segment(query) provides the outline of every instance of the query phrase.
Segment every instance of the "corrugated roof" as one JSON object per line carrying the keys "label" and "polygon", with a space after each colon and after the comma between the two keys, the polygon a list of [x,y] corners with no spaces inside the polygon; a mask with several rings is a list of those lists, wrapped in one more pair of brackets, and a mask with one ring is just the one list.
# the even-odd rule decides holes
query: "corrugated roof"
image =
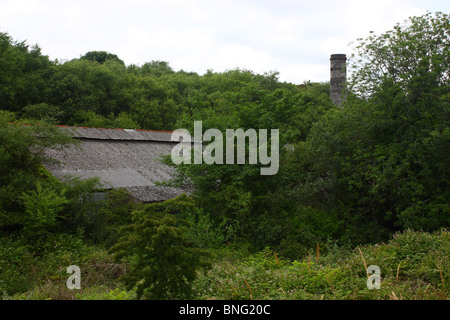
{"label": "corrugated roof", "polygon": [[62,126],[58,126],[62,129],[69,132],[74,138],[87,139],[114,140],[146,141],[150,141],[171,142],[171,137],[172,131],[159,131],[153,130],[131,129],[119,129],[97,128],[78,127]]}
{"label": "corrugated roof", "polygon": [[80,143],[76,146],[70,146],[64,150],[52,149],[47,151],[47,156],[59,161],[61,164],[45,163],[46,168],[57,178],[62,179],[67,175],[77,176],[82,178],[99,177],[105,188],[126,188],[137,199],[145,202],[162,201],[181,195],[182,190],[156,185],[157,182],[170,180],[174,173],[174,169],[162,163],[158,160],[161,156],[170,154],[175,143],[170,140],[171,132],[140,130],[131,130],[75,127],[68,127],[62,126],[63,130],[69,130],[74,138],[80,139]]}

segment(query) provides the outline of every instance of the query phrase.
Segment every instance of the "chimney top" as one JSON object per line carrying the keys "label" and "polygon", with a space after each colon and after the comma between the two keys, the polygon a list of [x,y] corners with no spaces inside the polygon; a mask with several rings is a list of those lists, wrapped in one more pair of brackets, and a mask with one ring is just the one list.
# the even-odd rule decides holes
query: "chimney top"
{"label": "chimney top", "polygon": [[339,60],[346,59],[346,54],[332,54],[330,58],[330,60]]}

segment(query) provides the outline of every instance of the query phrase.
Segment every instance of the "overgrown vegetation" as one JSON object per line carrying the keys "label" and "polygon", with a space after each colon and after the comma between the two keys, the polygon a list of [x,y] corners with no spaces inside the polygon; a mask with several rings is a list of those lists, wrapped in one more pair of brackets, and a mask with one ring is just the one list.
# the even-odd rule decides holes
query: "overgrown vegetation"
{"label": "overgrown vegetation", "polygon": [[[449,261],[450,190],[449,183],[450,129],[449,16],[442,13],[414,17],[385,33],[358,40],[345,103],[340,108],[330,102],[328,83],[306,83],[299,85],[279,82],[276,73],[256,74],[246,70],[232,70],[221,73],[210,71],[203,75],[173,70],[166,61],[152,61],[140,66],[126,65],[118,56],[105,52],[91,52],[71,61],[50,61],[38,47],[15,41],[7,34],[0,34],[0,290],[4,299],[421,299],[448,299]],[[161,203],[146,205],[136,203],[122,190],[105,191],[97,179],[60,181],[51,176],[42,165],[47,148],[63,148],[75,141],[61,133],[54,124],[170,130],[184,128],[192,131],[196,120],[201,120],[203,129],[280,129],[280,169],[275,176],[261,176],[258,165],[178,165],[172,185],[193,187],[194,193]],[[68,265],[78,265],[82,271],[82,290],[72,291],[65,286]],[[367,266],[378,265],[382,273],[381,290],[369,290],[366,285]],[[94,194],[103,190],[107,198],[97,201]]]}
{"label": "overgrown vegetation", "polygon": [[[351,300],[366,299],[449,299],[448,284],[449,277],[444,270],[449,270],[448,253],[450,249],[449,234],[446,230],[432,234],[420,232],[406,231],[394,235],[390,242],[353,248],[339,246],[332,240],[312,250],[302,259],[293,261],[282,258],[277,253],[267,248],[255,254],[247,255],[243,249],[237,255],[235,250],[225,249],[218,251],[218,261],[212,270],[200,277],[194,284],[198,299],[251,299],[258,300],[273,299],[302,300],[339,299]],[[368,290],[366,267],[373,264],[379,265],[381,272],[381,290]]]}

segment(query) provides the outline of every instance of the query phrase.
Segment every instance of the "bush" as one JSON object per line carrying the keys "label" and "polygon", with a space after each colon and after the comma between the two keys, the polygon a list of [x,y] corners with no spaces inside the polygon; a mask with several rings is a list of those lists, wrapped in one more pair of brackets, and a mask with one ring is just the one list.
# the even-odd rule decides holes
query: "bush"
{"label": "bush", "polygon": [[18,240],[8,237],[4,237],[0,239],[0,293],[5,297],[18,293],[27,291],[33,286],[34,280],[31,270],[33,269],[35,262],[29,246]]}
{"label": "bush", "polygon": [[205,213],[203,209],[196,208],[196,209],[186,214],[183,218],[190,224],[185,233],[188,240],[193,243],[196,247],[204,249],[216,249],[231,241],[235,238],[237,231],[237,223],[231,224],[224,220],[217,225],[214,222],[211,218],[209,213]]}
{"label": "bush", "polygon": [[[92,299],[96,296],[100,299],[113,289],[117,288],[118,278],[125,273],[125,265],[114,263],[112,257],[104,249],[86,244],[82,236],[63,234],[48,234],[38,239],[33,248],[29,246],[27,253],[32,259],[33,264],[23,264],[21,274],[26,275],[27,286],[24,290],[8,291],[8,298],[15,299],[36,300],[53,299],[57,300]],[[81,276],[81,290],[68,290],[66,283],[69,275],[66,268],[71,265],[80,266]],[[20,269],[14,265],[11,270],[17,273]]]}
{"label": "bush", "polygon": [[[237,251],[221,250],[219,257],[207,274],[199,276],[194,285],[197,299],[303,299],[310,300],[329,299],[348,300],[429,299],[449,299],[448,285],[450,270],[449,262],[450,238],[447,230],[433,233],[407,231],[397,234],[386,244],[369,245],[353,248],[346,245],[339,245],[335,242],[324,243],[326,250],[309,254],[298,260],[290,261],[268,248],[252,254],[243,250]],[[371,265],[378,265],[381,271],[381,288],[377,290],[367,289],[368,274],[365,268]]]}
{"label": "bush", "polygon": [[116,190],[111,190],[101,193],[99,199],[89,199],[90,205],[87,204],[85,212],[80,217],[76,226],[82,228],[86,239],[96,244],[101,245],[108,249],[118,241],[121,226],[127,225],[131,223],[131,213],[136,210],[142,207],[142,204],[137,203],[123,188]]}
{"label": "bush", "polygon": [[179,219],[175,214],[183,213],[187,210],[192,210],[194,205],[192,200],[184,195],[164,202],[147,205],[143,210],[133,212],[132,223],[122,229],[123,234],[118,243],[110,249],[118,259],[126,258],[130,264],[131,271],[124,278],[128,291],[136,287],[137,299],[170,299],[189,298],[191,294],[191,284],[197,275],[197,269],[207,267],[206,256],[205,252],[190,245],[184,233],[187,226],[186,221]]}
{"label": "bush", "polygon": [[24,231],[25,233],[30,239],[40,235],[53,229],[57,226],[57,221],[58,213],[62,211],[64,203],[65,205],[69,201],[65,198],[64,189],[57,191],[49,187],[43,187],[39,181],[36,183],[36,190],[24,192],[21,198],[24,204],[26,216],[23,222],[25,224]]}

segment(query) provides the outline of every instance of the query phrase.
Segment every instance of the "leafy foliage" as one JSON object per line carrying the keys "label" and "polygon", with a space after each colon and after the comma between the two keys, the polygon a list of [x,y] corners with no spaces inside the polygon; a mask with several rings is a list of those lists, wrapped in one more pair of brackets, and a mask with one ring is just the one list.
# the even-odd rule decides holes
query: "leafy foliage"
{"label": "leafy foliage", "polygon": [[30,238],[33,235],[39,235],[56,226],[58,213],[63,209],[63,205],[68,202],[64,195],[65,190],[63,188],[59,194],[50,188],[43,188],[40,182],[38,181],[36,186],[36,190],[29,192],[24,192],[22,199],[24,204],[26,216],[25,221],[25,232],[29,234]]}
{"label": "leafy foliage", "polygon": [[352,86],[353,90],[367,96],[379,91],[383,88],[383,84],[387,81],[407,91],[410,83],[419,77],[423,78],[424,72],[428,74],[429,82],[432,78],[436,87],[449,87],[450,77],[448,66],[450,62],[450,56],[448,48],[450,44],[450,28],[449,15],[441,12],[434,13],[429,12],[422,16],[410,17],[406,24],[397,23],[392,30],[380,35],[372,34],[365,39],[360,38],[355,48],[357,53],[352,56],[353,62],[351,66],[353,73]]}
{"label": "leafy foliage", "polygon": [[113,54],[103,51],[90,51],[83,55],[80,59],[85,60],[95,61],[101,64],[109,60],[112,60],[124,65],[124,63],[117,55]]}
{"label": "leafy foliage", "polygon": [[208,265],[205,258],[206,253],[190,245],[182,230],[186,227],[186,222],[176,217],[176,214],[193,208],[193,202],[184,195],[164,202],[147,205],[143,210],[133,212],[131,225],[123,227],[124,235],[110,251],[115,252],[116,258],[130,258],[131,271],[124,276],[129,290],[136,286],[137,299],[178,299],[189,298],[191,294],[191,284],[197,275],[197,269]]}
{"label": "leafy foliage", "polygon": [[[432,233],[414,232],[409,230],[402,233],[398,233],[386,243],[358,247],[353,249],[330,242],[326,243],[327,250],[318,255],[316,250],[311,250],[309,255],[297,260],[287,260],[269,248],[251,254],[243,249],[232,251],[228,249],[220,251],[212,268],[207,274],[198,276],[193,285],[197,294],[196,299],[243,300],[372,300],[415,300],[434,299],[445,300],[449,298],[448,281],[450,244],[448,231],[444,230]],[[381,290],[370,290],[367,286],[368,275],[366,268],[370,265],[378,265],[381,271]]]}
{"label": "leafy foliage", "polygon": [[[364,77],[365,83],[372,86],[373,91],[368,99],[350,97],[343,109],[328,113],[322,120],[315,123],[307,140],[298,144],[293,154],[299,183],[295,186],[294,197],[328,213],[333,213],[341,225],[341,237],[366,242],[382,241],[395,231],[411,228],[430,231],[449,226],[450,220],[448,201],[448,159],[449,141],[448,130],[450,105],[449,96],[449,87],[442,82],[443,73],[440,67],[418,69],[400,82],[395,81],[388,72],[379,77],[373,75],[379,71],[379,64],[366,64],[355,81]],[[442,41],[441,35],[448,34],[448,26],[445,22],[448,16],[437,14],[438,21],[429,15],[411,20],[411,24],[396,37],[389,33],[377,37],[371,36],[368,43],[362,43],[363,48],[369,47],[365,53],[378,62],[393,60],[392,56],[380,56],[386,47],[396,53],[399,59],[408,53],[401,49],[404,45],[404,36],[409,35],[419,42],[424,41],[418,29],[428,35],[429,28],[439,26],[438,43]],[[446,52],[438,45],[432,55],[434,59],[445,59]],[[419,52],[415,56],[416,60],[428,59]],[[378,41],[389,39],[388,43]]]}
{"label": "leafy foliage", "polygon": [[[34,126],[25,126],[8,124],[4,119],[0,119],[0,168],[2,172],[0,179],[0,229],[22,227],[30,221],[26,216],[35,215],[37,224],[53,221],[55,212],[63,204],[64,200],[59,201],[62,188],[58,191],[52,191],[59,188],[56,179],[49,178],[48,174],[41,164],[46,158],[44,151],[51,147],[61,147],[66,143],[71,142],[71,138],[59,132],[58,128],[46,125],[41,123]],[[40,139],[43,135],[46,139]],[[38,209],[39,213],[33,211]]]}

